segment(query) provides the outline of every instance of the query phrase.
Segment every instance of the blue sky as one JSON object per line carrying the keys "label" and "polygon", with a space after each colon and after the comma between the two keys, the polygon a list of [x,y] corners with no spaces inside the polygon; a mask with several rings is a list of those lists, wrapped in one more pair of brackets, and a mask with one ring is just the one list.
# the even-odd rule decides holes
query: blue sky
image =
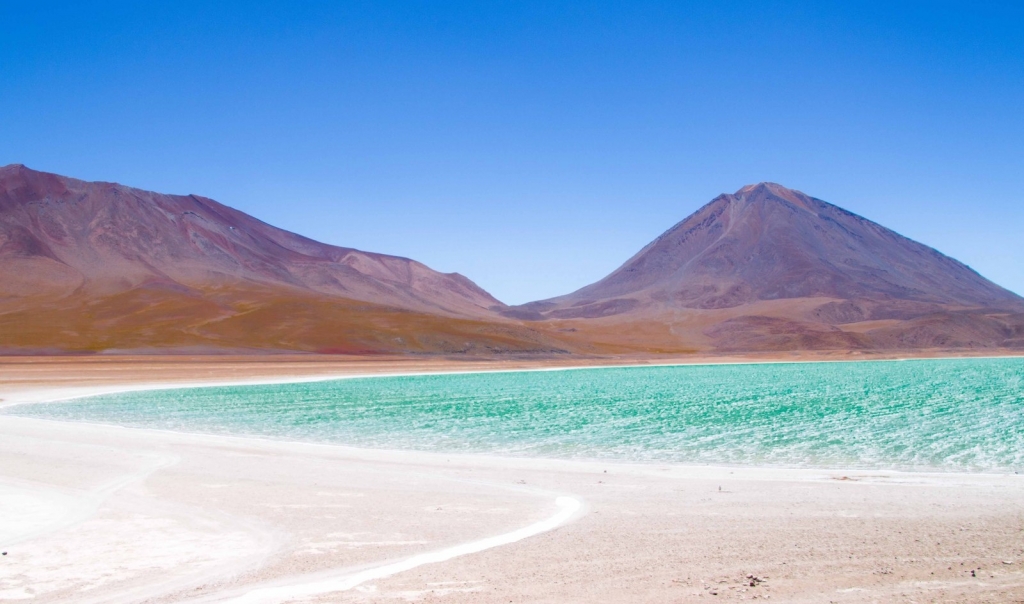
{"label": "blue sky", "polygon": [[1020,3],[515,2],[217,3],[0,2],[0,162],[167,192],[204,194],[277,225],[329,243],[412,257],[440,270],[462,272],[509,304],[568,293],[609,273],[642,246],[715,196],[753,182],[772,180],[845,207],[959,259],[1005,287],[1024,294],[1024,6]]}

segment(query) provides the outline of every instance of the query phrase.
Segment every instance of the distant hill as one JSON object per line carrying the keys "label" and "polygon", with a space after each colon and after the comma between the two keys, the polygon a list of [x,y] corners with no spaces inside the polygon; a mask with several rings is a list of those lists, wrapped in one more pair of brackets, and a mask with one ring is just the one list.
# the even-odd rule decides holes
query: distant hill
{"label": "distant hill", "polygon": [[718,197],[661,235],[607,277],[568,295],[502,310],[510,317],[555,323],[579,331],[591,344],[651,351],[693,350],[756,351],[823,349],[1024,348],[1024,300],[950,257],[834,205],[772,183],[760,183]]}
{"label": "distant hill", "polygon": [[272,350],[338,352],[503,352],[560,350],[559,345],[541,333],[501,317],[492,310],[504,306],[473,282],[458,274],[441,274],[414,260],[323,244],[274,227],[210,199],[194,195],[166,195],[109,183],[83,181],[11,165],[0,168],[0,351],[193,350]]}

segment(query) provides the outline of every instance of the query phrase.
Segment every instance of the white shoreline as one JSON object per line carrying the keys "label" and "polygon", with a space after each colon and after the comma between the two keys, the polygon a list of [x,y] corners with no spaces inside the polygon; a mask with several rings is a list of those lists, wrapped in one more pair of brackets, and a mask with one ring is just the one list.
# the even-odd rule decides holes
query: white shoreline
{"label": "white shoreline", "polygon": [[[371,580],[386,578],[427,564],[434,564],[509,544],[553,530],[584,514],[584,503],[577,497],[563,494],[553,500],[559,511],[548,518],[505,533],[465,542],[438,550],[418,554],[396,562],[383,563],[364,570],[327,579],[299,580],[272,587],[256,587],[239,596],[225,598],[217,596],[200,600],[244,604],[274,604],[294,599],[350,590]],[[228,382],[209,381],[186,384],[127,384],[123,386],[89,388],[66,397],[52,397],[53,389],[42,388],[27,390],[28,400],[1,402],[0,407],[22,404],[43,404],[115,393],[240,385],[264,385],[319,382],[366,377],[395,377],[428,374],[420,373],[348,375],[334,377],[317,376]],[[108,495],[129,484],[143,480],[151,474],[174,464],[165,460],[149,469],[118,481],[96,493],[92,509],[81,510],[74,517],[5,541],[5,546],[55,532],[83,521],[94,513],[96,508]],[[375,450],[331,444],[256,438],[237,435],[217,435],[169,430],[147,429],[88,422],[74,422],[18,417],[22,420],[93,426],[133,431],[154,431],[177,436],[238,439],[266,444],[277,443],[287,446],[310,445],[366,454]],[[431,372],[435,375],[490,372],[453,372]]]}
{"label": "white shoreline", "polygon": [[[7,416],[20,422],[49,423],[133,434],[157,434],[188,444],[236,443],[299,454],[317,451],[372,463],[387,462],[409,467],[459,467],[504,470],[519,468],[535,471],[555,470],[595,475],[610,470],[617,474],[707,480],[738,480],[761,482],[831,483],[840,477],[864,484],[911,485],[944,488],[960,484],[966,487],[1020,489],[1020,477],[1009,473],[917,471],[859,468],[814,468],[747,465],[732,466],[687,464],[676,462],[633,462],[621,460],[591,460],[533,457],[504,457],[500,455],[433,452],[391,449],[373,449],[343,445],[234,434],[214,434],[154,428],[140,428],[109,424]],[[558,495],[555,500],[560,511],[545,519],[498,535],[468,540],[444,548],[362,566],[358,569],[345,568],[333,576],[327,573],[306,574],[249,584],[243,589],[222,590],[194,601],[240,604],[271,604],[350,590],[370,581],[380,580],[426,565],[438,564],[520,541],[555,529],[583,516],[583,501],[576,496]],[[142,383],[76,388],[33,387],[22,390],[16,398],[3,401],[0,406],[49,403],[116,393],[197,388],[309,383],[361,378],[553,371],[611,368],[688,366],[692,364],[553,367],[512,369],[291,376],[264,379]],[[14,542],[67,528],[69,522],[62,522]],[[742,365],[792,363],[798,361],[728,363]],[[80,523],[94,513],[93,509],[73,520]],[[877,362],[882,360],[867,359],[854,361],[816,361],[812,362]],[[530,489],[537,494],[554,495],[553,491]],[[478,484],[504,489],[509,487],[483,482]],[[699,363],[694,366],[709,366],[723,363]],[[168,467],[164,464],[150,472]]]}
{"label": "white shoreline", "polygon": [[66,401],[81,398],[131,392],[202,388],[296,384],[358,379],[454,375],[464,375],[570,371],[594,369],[619,369],[722,366],[735,365],[820,364],[970,360],[989,360],[1020,359],[1024,362],[1024,356],[1008,355],[990,356],[936,357],[912,357],[885,359],[868,358],[864,359],[851,359],[699,361],[691,363],[641,363],[598,365],[579,365],[524,368],[475,369],[440,371],[417,371],[304,375],[236,380],[221,380],[217,379],[197,381],[149,382],[119,385],[55,388],[28,387],[0,401],[0,408],[25,404],[35,404]]}
{"label": "white shoreline", "polygon": [[[385,372],[366,374],[333,374],[288,376],[277,378],[260,378],[244,380],[202,380],[194,382],[144,382],[114,386],[94,386],[59,388],[42,388],[30,386],[8,398],[0,399],[0,408],[19,404],[59,402],[92,396],[156,390],[172,390],[192,388],[227,388],[233,386],[272,386],[288,384],[302,384],[378,378],[413,378],[421,376],[457,376],[487,374],[514,374],[592,370],[686,368],[690,366],[746,365],[759,364],[810,364],[923,361],[1024,359],[1024,355],[994,355],[990,356],[952,356],[889,358],[859,358],[792,360],[703,360],[692,362],[636,363],[547,366],[535,368],[503,369],[486,369],[410,372]],[[49,394],[25,397],[27,393],[62,392],[56,396]]]}
{"label": "white shoreline", "polygon": [[[450,464],[453,459],[464,466],[535,469],[556,466],[571,471],[594,472],[609,468],[643,474],[669,469],[700,475],[742,474],[752,480],[804,480],[811,481],[834,480],[836,475],[845,475],[860,480],[881,478],[886,482],[896,479],[903,484],[947,483],[951,479],[1024,479],[1024,475],[1017,472],[973,472],[926,469],[917,470],[847,466],[832,467],[741,464],[699,464],[676,461],[546,457],[538,456],[505,456],[495,453],[451,452],[410,449],[374,448],[338,443],[298,440],[272,436],[190,431],[86,421],[64,420],[38,417],[0,414],[0,418],[9,417],[25,421],[72,425],[187,438],[214,443],[253,443],[288,451],[316,450],[337,451],[360,459],[401,463]],[[395,377],[422,375],[443,375],[493,372],[441,372],[433,373],[346,375],[339,379],[362,377]],[[105,392],[59,398],[20,402],[15,404],[46,404],[104,395]],[[179,389],[176,385],[151,387],[143,383],[138,389],[130,385],[108,393],[168,390]],[[291,380],[286,378],[282,381],[246,383],[238,382],[237,385],[252,385],[305,383],[336,380],[340,378]],[[199,386],[183,386],[189,388],[217,387],[225,384],[206,382]],[[581,369],[575,367],[554,369]],[[546,371],[550,369],[537,369],[532,371]]]}
{"label": "white shoreline", "polygon": [[[289,459],[292,468],[329,461],[334,467],[379,469],[413,478],[429,476],[443,481],[475,485],[476,493],[508,492],[519,503],[515,517],[536,513],[535,495],[549,506],[551,494],[570,491],[581,493],[562,500],[556,514],[489,537],[470,537],[477,523],[463,525],[461,539],[452,539],[456,544],[402,556],[387,556],[357,564],[340,564],[333,570],[289,574],[256,572],[265,563],[251,557],[235,562],[220,562],[202,575],[213,580],[210,590],[171,592],[157,580],[116,596],[111,602],[132,602],[161,594],[177,593],[171,601],[246,604],[270,604],[319,597],[374,582],[375,587],[413,584],[430,589],[424,577],[465,578],[460,569],[471,563],[452,564],[455,559],[473,559],[477,553],[496,549],[554,531],[546,543],[574,544],[581,534],[596,540],[602,518],[616,522],[628,517],[605,518],[609,504],[590,485],[611,479],[630,489],[639,484],[704,485],[708,496],[715,492],[723,505],[739,493],[797,492],[803,515],[791,518],[810,520],[822,512],[829,493],[838,490],[856,497],[839,505],[842,512],[850,508],[854,516],[876,513],[881,493],[901,493],[893,502],[912,492],[921,502],[950,501],[945,494],[1010,498],[1013,506],[1024,507],[1024,477],[1009,475],[904,473],[893,471],[831,471],[753,467],[738,468],[668,464],[648,465],[535,458],[510,458],[364,449],[337,445],[191,433],[9,416],[10,421],[0,427],[4,434],[56,435],[60,442],[112,445],[151,457],[152,449],[194,458],[218,451],[259,459]],[[523,545],[509,553],[490,554],[489,559],[516,565],[521,554],[546,546]],[[77,543],[81,549],[95,550],[96,543],[84,543],[64,528],[49,541]],[[556,529],[585,518],[587,527],[571,531],[568,537],[558,537]],[[960,520],[949,520],[951,530],[961,530],[975,518],[973,510]],[[791,507],[755,499],[757,506],[775,506],[776,513],[789,517]],[[582,501],[597,498],[596,516],[582,514]],[[642,491],[626,491],[626,511],[636,505]],[[175,484],[196,484],[194,474],[181,475],[183,467],[171,473],[190,477]],[[66,576],[77,577],[78,567],[67,565]],[[228,579],[248,572],[248,577],[239,584]],[[260,555],[271,561],[280,557],[269,550]],[[398,579],[411,569],[420,569],[412,578]],[[530,486],[516,484],[518,476],[529,478]],[[873,492],[871,503],[853,502]],[[134,529],[129,525],[115,530],[125,535]],[[756,506],[746,511],[763,521]],[[567,560],[580,554],[561,549]],[[188,590],[189,583],[182,579],[174,584]],[[145,547],[159,550],[165,546],[157,542]],[[123,479],[104,484],[128,486]],[[29,543],[16,547],[19,557]],[[421,570],[434,565],[443,570]],[[505,501],[504,495],[489,498]],[[313,488],[309,496],[325,487]]]}
{"label": "white shoreline", "polygon": [[428,564],[435,564],[509,544],[553,530],[569,522],[582,512],[583,504],[579,499],[569,496],[559,496],[554,500],[559,511],[549,518],[509,532],[464,543],[438,550],[415,555],[407,559],[328,579],[291,583],[279,586],[255,588],[240,596],[216,597],[199,600],[203,602],[224,602],[230,604],[275,604],[298,598],[306,598],[331,593],[347,591],[369,581],[386,578]]}
{"label": "white shoreline", "polygon": [[[503,456],[499,454],[429,451],[410,449],[371,448],[337,443],[296,440],[255,435],[197,432],[159,428],[128,426],[111,423],[75,421],[8,415],[12,417],[42,421],[210,438],[240,439],[259,442],[301,446],[330,447],[354,453],[421,456],[441,458],[457,458],[479,462],[486,460],[499,461],[506,465],[530,460],[547,464],[556,463],[647,468],[655,466],[732,472],[751,469],[773,472],[826,473],[885,473],[894,475],[932,477],[959,476],[1000,477],[1021,475],[1017,472],[976,472],[929,470],[913,470],[848,466],[830,467],[741,464],[734,465],[708,464],[703,465],[674,461],[640,461],[616,459],[542,457],[538,456]],[[1024,359],[1017,356],[992,356],[988,357],[960,357],[798,361],[761,361],[682,363],[650,365],[618,365],[543,367],[519,369],[467,370],[292,376],[246,380],[208,380],[193,382],[160,382],[74,388],[29,387],[20,392],[20,396],[0,400],[0,409],[21,405],[63,402],[111,394],[216,387],[278,385],[328,382],[352,379],[540,372],[594,369],[678,367],[701,366],[820,363],[854,363],[986,359]]]}
{"label": "white shoreline", "polygon": [[[834,467],[743,464],[730,465],[718,464],[699,464],[676,461],[546,457],[538,456],[513,456],[489,453],[360,447],[355,445],[316,441],[308,441],[257,435],[188,431],[87,421],[65,420],[28,416],[0,414],[0,419],[6,417],[26,421],[127,431],[137,433],[193,438],[202,441],[241,444],[252,443],[283,450],[295,451],[321,448],[368,460],[402,463],[450,464],[453,459],[466,466],[535,469],[539,467],[563,466],[570,471],[614,468],[643,474],[652,471],[670,469],[711,474],[750,472],[775,475],[762,478],[768,480],[832,480],[837,474],[866,478],[903,478],[902,483],[925,483],[911,478],[931,478],[942,482],[946,477],[985,478],[1024,477],[1020,472],[974,472],[840,466]],[[751,480],[762,480],[750,475]]]}
{"label": "white shoreline", "polygon": [[[547,518],[500,534],[474,539],[439,549],[416,554],[396,561],[382,561],[361,566],[359,570],[341,569],[340,575],[324,578],[325,572],[314,575],[299,574],[284,580],[274,580],[264,587],[259,583],[252,584],[242,593],[229,590],[198,599],[185,598],[181,601],[226,602],[241,604],[272,604],[349,590],[369,581],[386,578],[425,565],[439,563],[517,542],[558,528],[585,515],[585,505],[579,497],[567,494],[559,494],[552,499],[557,511]],[[300,455],[318,452],[333,457],[361,461],[397,463],[404,466],[410,464],[438,467],[440,460],[414,451],[382,451],[321,443],[265,439],[231,435],[219,435],[15,416],[6,416],[13,423],[25,425],[59,425],[67,428],[139,435],[153,434],[186,444],[221,446],[233,443],[265,450],[270,449]],[[88,492],[83,501],[74,502],[73,511],[58,520],[20,534],[8,535],[1,544],[5,550],[13,546],[58,532],[88,520],[110,496],[131,485],[139,484],[154,473],[173,467],[178,461],[176,457],[167,456],[146,464],[144,469],[120,477]],[[32,490],[38,491],[37,497],[60,495],[60,490],[20,485],[0,476],[0,491],[24,494]],[[517,491],[548,497],[555,494],[549,490],[472,481],[478,485],[502,491]],[[471,465],[473,460],[461,460]]]}

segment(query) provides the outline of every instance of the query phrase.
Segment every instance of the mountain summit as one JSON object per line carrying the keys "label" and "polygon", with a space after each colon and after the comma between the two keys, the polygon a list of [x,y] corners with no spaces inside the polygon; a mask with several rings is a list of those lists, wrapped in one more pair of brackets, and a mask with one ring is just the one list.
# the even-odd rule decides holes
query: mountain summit
{"label": "mountain summit", "polygon": [[[779,333],[791,329],[794,336],[816,332],[822,342],[796,337],[788,345],[804,342],[815,346],[833,343],[852,346],[942,344],[970,345],[1017,337],[1014,331],[984,313],[1024,311],[1024,299],[992,283],[962,263],[837,206],[774,183],[759,183],[719,196],[651,242],[607,277],[568,295],[529,304],[505,311],[517,317],[540,319],[608,319],[607,323],[631,322],[638,328],[653,321],[673,333],[687,333],[694,340],[729,346],[739,340],[748,344],[762,326]],[[930,328],[915,325],[914,334],[900,334],[898,325],[864,323],[870,321],[902,321],[927,318]],[[935,325],[941,317],[970,325],[951,325],[945,333]],[[729,320],[727,339],[716,324]],[[765,344],[778,343],[781,337],[764,338]],[[703,322],[706,327],[695,334],[692,326]],[[662,334],[655,338],[663,343],[672,338]]]}

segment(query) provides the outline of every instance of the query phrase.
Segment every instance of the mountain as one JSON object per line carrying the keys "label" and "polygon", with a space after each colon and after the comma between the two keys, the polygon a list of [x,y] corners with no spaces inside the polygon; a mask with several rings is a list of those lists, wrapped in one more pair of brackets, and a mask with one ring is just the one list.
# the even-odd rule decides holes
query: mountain
{"label": "mountain", "polygon": [[11,165],[0,168],[0,350],[165,350],[254,349],[353,352],[409,352],[530,351],[559,349],[547,336],[495,314],[503,305],[463,275],[440,273],[410,259],[327,245],[274,227],[213,200],[195,195],[166,195],[103,182],[88,182]]}
{"label": "mountain", "polygon": [[503,310],[505,314],[523,319],[557,321],[586,333],[592,342],[650,350],[712,349],[717,350],[885,349],[1024,347],[1024,299],[990,282],[964,264],[839,207],[773,183],[762,183],[721,195],[664,233],[605,278],[568,295]]}
{"label": "mountain", "polygon": [[195,195],[165,195],[111,183],[87,182],[12,165],[0,168],[0,353],[81,352],[262,352],[499,354],[504,353],[645,353],[999,349],[1024,348],[1024,300],[943,254],[833,205],[769,182],[748,186],[731,195],[721,195],[653,241],[609,276],[570,295],[508,308],[462,275],[440,273],[409,259],[323,244],[272,226],[208,198]]}

